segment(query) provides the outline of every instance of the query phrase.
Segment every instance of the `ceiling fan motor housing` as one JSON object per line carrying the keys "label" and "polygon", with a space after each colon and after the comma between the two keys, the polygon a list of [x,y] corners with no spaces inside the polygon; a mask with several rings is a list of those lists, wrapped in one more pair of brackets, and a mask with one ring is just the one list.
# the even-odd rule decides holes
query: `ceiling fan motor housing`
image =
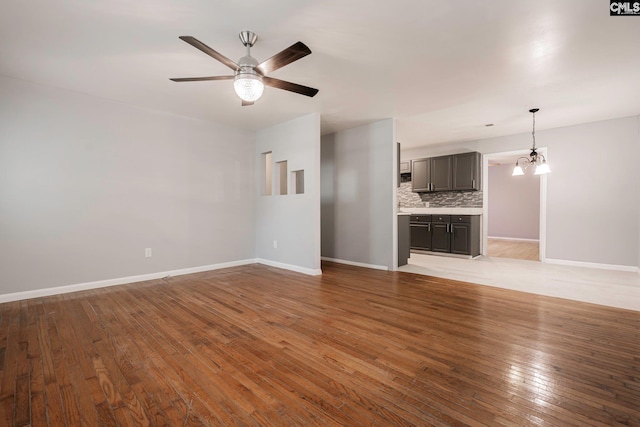
{"label": "ceiling fan motor housing", "polygon": [[258,72],[256,68],[258,64],[257,60],[249,55],[248,55],[241,58],[238,62],[238,68],[235,72],[235,76],[236,80],[242,78],[251,78],[256,79],[262,81],[262,75]]}

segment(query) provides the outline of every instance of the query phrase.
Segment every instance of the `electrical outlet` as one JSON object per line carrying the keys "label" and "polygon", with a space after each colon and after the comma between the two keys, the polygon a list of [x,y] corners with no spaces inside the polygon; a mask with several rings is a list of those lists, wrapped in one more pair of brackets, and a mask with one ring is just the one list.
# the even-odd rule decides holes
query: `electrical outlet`
{"label": "electrical outlet", "polygon": [[430,202],[426,202],[424,203],[426,208],[430,207]]}
{"label": "electrical outlet", "polygon": [[278,243],[277,240],[274,240],[273,243],[273,248],[277,248],[278,247]]}
{"label": "electrical outlet", "polygon": [[150,248],[145,248],[145,257],[147,258],[152,257],[152,249]]}

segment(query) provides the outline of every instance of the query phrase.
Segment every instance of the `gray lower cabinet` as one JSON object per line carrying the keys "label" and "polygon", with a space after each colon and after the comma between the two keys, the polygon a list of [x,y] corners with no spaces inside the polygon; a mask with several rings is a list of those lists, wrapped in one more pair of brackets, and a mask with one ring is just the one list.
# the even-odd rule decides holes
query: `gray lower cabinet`
{"label": "gray lower cabinet", "polygon": [[411,215],[410,220],[410,245],[411,249],[430,251],[431,249],[431,215]]}
{"label": "gray lower cabinet", "polygon": [[449,229],[450,229],[450,215],[432,215],[432,232],[431,251],[438,252],[450,253],[451,249],[451,242]]}
{"label": "gray lower cabinet", "polygon": [[418,250],[476,256],[480,254],[480,215],[411,215],[410,224],[411,249]]}
{"label": "gray lower cabinet", "polygon": [[407,264],[410,256],[410,222],[409,215],[398,215],[398,266],[402,266]]}
{"label": "gray lower cabinet", "polygon": [[476,256],[480,254],[480,215],[452,215],[450,223],[451,237],[451,253]]}

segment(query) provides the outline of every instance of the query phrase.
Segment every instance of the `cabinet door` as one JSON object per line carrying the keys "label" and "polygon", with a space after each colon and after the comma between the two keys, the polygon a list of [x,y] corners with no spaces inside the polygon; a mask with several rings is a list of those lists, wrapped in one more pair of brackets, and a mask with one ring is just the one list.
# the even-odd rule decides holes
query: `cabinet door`
{"label": "cabinet door", "polygon": [[432,191],[448,191],[452,190],[452,156],[442,156],[440,157],[431,158],[431,175]]}
{"label": "cabinet door", "polygon": [[410,256],[410,232],[409,215],[398,215],[398,266],[406,265]]}
{"label": "cabinet door", "polygon": [[431,244],[431,250],[435,252],[444,252],[449,253],[451,246],[450,247],[451,242],[448,223],[432,223]]}
{"label": "cabinet door", "polygon": [[451,226],[452,235],[451,236],[451,253],[458,254],[469,255],[471,254],[470,245],[470,224],[452,223]]}
{"label": "cabinet door", "polygon": [[475,152],[453,155],[453,190],[479,190],[480,186],[480,171],[481,157],[480,153]]}
{"label": "cabinet door", "polygon": [[410,240],[412,249],[424,250],[426,251],[431,250],[431,224],[427,223],[423,224],[418,225],[412,224],[410,228],[411,235]]}
{"label": "cabinet door", "polygon": [[425,192],[430,191],[429,187],[430,181],[430,159],[420,159],[412,161],[412,192]]}

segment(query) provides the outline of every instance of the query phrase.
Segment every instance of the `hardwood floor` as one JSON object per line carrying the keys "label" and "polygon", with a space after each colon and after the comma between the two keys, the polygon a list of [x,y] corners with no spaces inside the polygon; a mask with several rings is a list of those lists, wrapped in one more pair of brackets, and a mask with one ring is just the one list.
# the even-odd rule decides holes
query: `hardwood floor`
{"label": "hardwood floor", "polygon": [[70,294],[0,304],[0,425],[194,425],[336,425],[435,425],[508,426],[537,425],[587,426],[620,425],[640,426],[640,313],[408,273],[386,272],[324,262],[322,276],[313,277],[259,265],[253,265]]}
{"label": "hardwood floor", "polygon": [[491,257],[518,259],[536,261],[540,261],[539,250],[539,242],[519,241],[508,240],[497,238],[487,238],[487,255]]}

